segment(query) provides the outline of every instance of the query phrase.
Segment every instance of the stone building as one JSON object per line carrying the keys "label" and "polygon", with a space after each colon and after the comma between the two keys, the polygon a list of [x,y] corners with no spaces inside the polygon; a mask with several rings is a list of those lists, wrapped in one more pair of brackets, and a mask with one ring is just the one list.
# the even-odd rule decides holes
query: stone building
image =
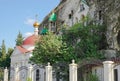
{"label": "stone building", "polygon": [[15,47],[13,52],[11,56],[10,76],[10,81],[27,81],[27,79],[31,79],[33,81],[44,81],[45,79],[45,72],[44,68],[41,67],[36,65],[37,64],[33,64],[29,62],[31,61],[29,59],[32,55],[32,51],[33,51],[35,47],[35,43],[38,39],[38,29],[39,23],[35,22],[34,25],[34,34],[28,37],[24,40],[22,45],[21,46],[17,46]]}

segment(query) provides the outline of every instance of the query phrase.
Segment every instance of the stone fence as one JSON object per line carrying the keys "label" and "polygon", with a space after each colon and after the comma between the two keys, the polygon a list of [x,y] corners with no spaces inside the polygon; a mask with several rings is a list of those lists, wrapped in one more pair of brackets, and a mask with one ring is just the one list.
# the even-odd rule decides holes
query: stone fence
{"label": "stone fence", "polygon": [[[111,61],[105,61],[103,62],[104,72],[104,81],[114,81],[113,78],[113,63],[115,62]],[[71,64],[69,64],[69,81],[77,81],[77,65],[73,59]],[[49,62],[48,64],[45,68],[46,73],[45,78],[46,76],[46,81],[53,81],[52,78],[52,67]],[[6,67],[4,70],[4,81],[8,81],[8,70]],[[29,74],[30,76],[32,75],[30,74]]]}

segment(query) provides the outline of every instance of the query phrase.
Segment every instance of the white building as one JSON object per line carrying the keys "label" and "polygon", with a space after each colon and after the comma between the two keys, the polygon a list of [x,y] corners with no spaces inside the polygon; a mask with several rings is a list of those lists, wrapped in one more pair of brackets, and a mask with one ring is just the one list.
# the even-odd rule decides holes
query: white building
{"label": "white building", "polygon": [[22,45],[20,46],[16,46],[13,53],[12,52],[11,58],[11,62],[10,77],[10,81],[27,81],[27,79],[31,79],[33,81],[44,81],[45,77],[44,78],[45,73],[44,70],[45,72],[44,68],[42,68],[34,64],[30,64],[29,59],[32,55],[32,52],[35,47],[35,45],[34,47],[36,41],[38,37],[38,28],[39,24],[36,22],[34,25],[34,34],[28,37],[24,40]]}

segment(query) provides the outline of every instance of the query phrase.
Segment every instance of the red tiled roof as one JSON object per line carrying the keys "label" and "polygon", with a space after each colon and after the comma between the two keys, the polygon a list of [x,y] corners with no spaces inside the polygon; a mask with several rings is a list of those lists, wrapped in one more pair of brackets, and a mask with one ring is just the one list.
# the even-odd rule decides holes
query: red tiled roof
{"label": "red tiled roof", "polygon": [[21,46],[17,46],[17,48],[18,48],[20,52],[24,53],[29,52],[29,51]]}
{"label": "red tiled roof", "polygon": [[34,45],[36,40],[37,40],[38,37],[35,35],[34,35],[27,37],[23,42],[22,46],[23,45]]}

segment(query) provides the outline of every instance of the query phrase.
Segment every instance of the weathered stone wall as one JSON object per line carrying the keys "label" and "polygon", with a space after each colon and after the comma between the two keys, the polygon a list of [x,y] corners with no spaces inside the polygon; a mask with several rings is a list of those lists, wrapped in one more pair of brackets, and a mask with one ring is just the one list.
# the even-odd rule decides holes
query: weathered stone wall
{"label": "weathered stone wall", "polygon": [[107,26],[107,30],[106,34],[108,46],[108,49],[120,50],[120,48],[118,44],[118,41],[120,41],[120,39],[118,39],[118,33],[120,30],[120,21],[119,23],[118,19],[120,16],[120,0],[98,0],[100,1],[96,2],[96,7],[98,11],[96,12],[99,14],[100,14],[99,11],[101,11],[101,13],[103,21]]}
{"label": "weathered stone wall", "polygon": [[65,23],[63,24],[69,25],[67,26],[72,26],[74,24],[78,22],[80,22],[81,19],[83,15],[86,16],[89,10],[89,7],[84,3],[80,0],[67,0],[65,4],[62,8],[62,9],[59,10],[58,15],[58,19],[59,19]]}

